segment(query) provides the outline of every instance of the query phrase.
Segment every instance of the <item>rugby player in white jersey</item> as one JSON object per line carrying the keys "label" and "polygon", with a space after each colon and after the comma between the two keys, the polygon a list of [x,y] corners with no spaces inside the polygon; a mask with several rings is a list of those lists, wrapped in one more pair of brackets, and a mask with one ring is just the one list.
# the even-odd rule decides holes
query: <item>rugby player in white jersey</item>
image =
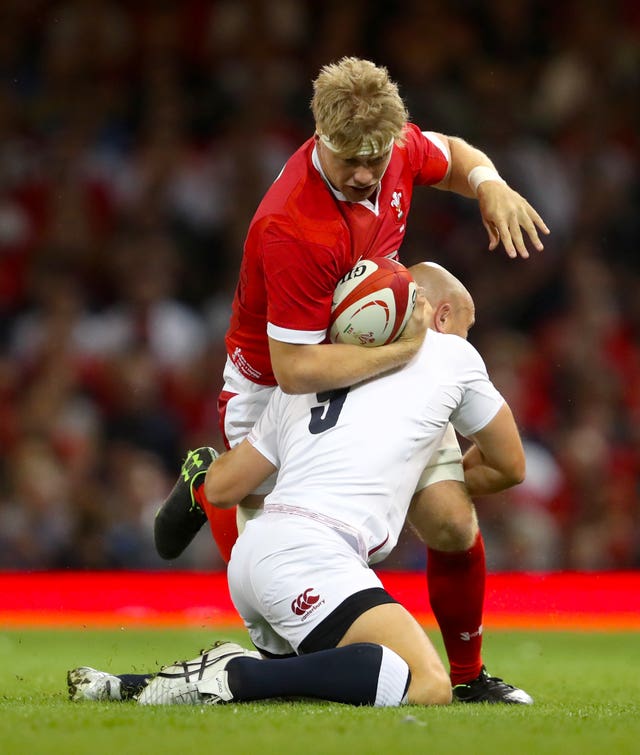
{"label": "rugby player in white jersey", "polygon": [[[464,338],[475,317],[472,299],[460,283],[441,267],[424,263],[411,269],[418,283],[431,293],[451,281],[463,293],[453,334],[429,329],[419,353],[406,366],[355,386],[319,394],[287,395],[277,388],[248,438],[209,466],[204,483],[207,499],[216,506],[231,507],[278,469],[276,485],[265,501],[264,514],[249,522],[234,547],[228,570],[230,594],[261,656],[232,643],[221,643],[192,661],[167,667],[155,676],[114,676],[83,667],[68,674],[71,699],[115,699],[134,697],[142,704],[211,703],[287,697],[309,697],[359,705],[446,704],[452,700],[451,681],[434,647],[414,618],[386,592],[371,565],[384,559],[395,546],[423,470],[446,434],[449,422],[472,443],[463,460],[465,482],[471,495],[489,494],[521,482],[524,476],[524,452],[511,411],[488,377],[482,357]],[[524,691],[505,685],[496,702],[532,703]]]}

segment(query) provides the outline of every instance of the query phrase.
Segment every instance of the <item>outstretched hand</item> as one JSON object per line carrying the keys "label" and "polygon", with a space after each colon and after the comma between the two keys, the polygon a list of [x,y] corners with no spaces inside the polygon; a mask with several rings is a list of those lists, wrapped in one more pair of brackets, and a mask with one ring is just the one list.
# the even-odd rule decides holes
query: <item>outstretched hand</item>
{"label": "outstretched hand", "polygon": [[477,195],[482,221],[489,237],[489,251],[494,250],[501,241],[509,257],[514,258],[518,256],[528,259],[529,255],[523,234],[525,232],[535,249],[540,251],[544,248],[537,231],[546,235],[551,232],[540,216],[527,200],[506,184],[496,181],[485,181],[478,186]]}

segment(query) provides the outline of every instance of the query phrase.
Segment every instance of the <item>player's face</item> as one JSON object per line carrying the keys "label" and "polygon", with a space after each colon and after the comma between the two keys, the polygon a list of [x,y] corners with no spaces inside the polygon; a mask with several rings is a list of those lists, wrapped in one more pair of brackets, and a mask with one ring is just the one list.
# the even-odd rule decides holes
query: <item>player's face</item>
{"label": "player's face", "polygon": [[358,202],[370,198],[374,195],[388,165],[391,158],[392,149],[380,155],[369,157],[357,157],[349,158],[339,157],[320,141],[317,145],[319,159],[326,176],[333,187],[344,195],[349,202]]}

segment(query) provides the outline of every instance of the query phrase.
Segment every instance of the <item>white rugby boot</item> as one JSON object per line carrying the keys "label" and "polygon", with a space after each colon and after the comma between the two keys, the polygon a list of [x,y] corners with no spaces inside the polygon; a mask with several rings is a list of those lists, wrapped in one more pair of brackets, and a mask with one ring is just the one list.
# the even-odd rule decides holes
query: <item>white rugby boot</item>
{"label": "white rugby boot", "polygon": [[69,699],[73,701],[96,701],[121,700],[121,680],[117,677],[105,672],[89,667],[78,667],[67,672],[67,682]]}
{"label": "white rugby boot", "polygon": [[213,647],[192,660],[180,662],[162,668],[160,672],[152,678],[136,699],[140,705],[172,705],[176,704],[209,705],[225,703],[233,700],[233,696],[228,686],[226,666],[234,658],[241,657],[262,658],[258,652],[250,651],[236,643],[226,642],[217,642]]}

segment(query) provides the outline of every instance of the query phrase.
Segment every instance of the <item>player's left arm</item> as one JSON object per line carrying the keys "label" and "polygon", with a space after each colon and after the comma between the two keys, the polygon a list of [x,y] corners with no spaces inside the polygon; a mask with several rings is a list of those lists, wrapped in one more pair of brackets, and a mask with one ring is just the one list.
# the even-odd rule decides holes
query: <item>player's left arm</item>
{"label": "player's left arm", "polygon": [[551,233],[542,218],[526,199],[508,185],[499,175],[493,163],[487,155],[460,138],[436,134],[449,146],[450,158],[449,171],[443,180],[433,187],[454,192],[467,197],[477,197],[482,220],[489,237],[489,250],[495,249],[501,241],[507,254],[514,259],[519,255],[524,258],[529,257],[523,233],[525,233],[536,250],[540,251],[544,248],[537,231],[546,235]]}
{"label": "player's left arm", "polygon": [[247,496],[274,472],[277,468],[245,438],[241,443],[229,451],[221,455],[212,463],[207,471],[204,484],[204,492],[209,502],[213,505],[220,508],[230,508],[237,504]]}
{"label": "player's left arm", "polygon": [[463,456],[463,467],[468,494],[473,497],[486,495],[500,491],[520,483],[525,479],[526,464],[524,451],[519,433],[512,413],[507,403],[503,404],[491,421],[468,438],[474,443]]}

